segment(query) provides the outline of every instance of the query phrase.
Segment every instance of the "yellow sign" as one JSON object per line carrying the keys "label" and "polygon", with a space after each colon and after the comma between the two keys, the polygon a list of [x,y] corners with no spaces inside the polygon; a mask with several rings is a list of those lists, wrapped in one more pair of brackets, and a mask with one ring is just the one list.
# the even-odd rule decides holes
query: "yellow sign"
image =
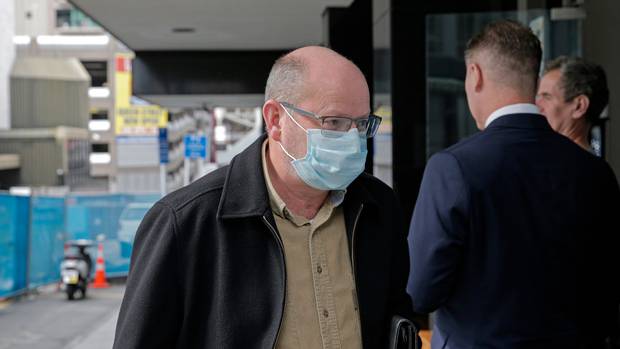
{"label": "yellow sign", "polygon": [[129,136],[158,136],[158,128],[165,128],[167,125],[168,114],[167,110],[155,105],[131,105],[131,97],[132,91],[131,87],[132,73],[131,63],[132,55],[128,54],[117,54],[115,61],[115,131],[116,135]]}
{"label": "yellow sign", "polygon": [[151,105],[146,106],[140,105],[132,105],[134,106],[118,107],[116,110],[115,130],[117,135],[155,136],[158,135],[158,128],[165,128],[167,125],[168,114],[166,109]]}
{"label": "yellow sign", "polygon": [[115,61],[115,101],[116,107],[126,107],[130,105],[130,99],[132,92],[131,84],[132,84],[131,56],[127,54],[117,54]]}
{"label": "yellow sign", "polygon": [[392,133],[392,109],[391,105],[380,105],[375,109],[374,114],[381,117],[382,119],[381,123],[378,130],[378,133]]}

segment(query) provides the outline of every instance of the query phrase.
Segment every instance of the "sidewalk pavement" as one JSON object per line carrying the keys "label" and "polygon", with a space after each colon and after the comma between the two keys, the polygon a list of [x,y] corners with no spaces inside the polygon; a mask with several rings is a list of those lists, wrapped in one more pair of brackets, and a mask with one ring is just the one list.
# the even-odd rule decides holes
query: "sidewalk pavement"
{"label": "sidewalk pavement", "polygon": [[66,347],[69,349],[111,349],[113,344],[116,323],[119,314],[119,310],[116,310],[100,325],[84,338],[77,338]]}

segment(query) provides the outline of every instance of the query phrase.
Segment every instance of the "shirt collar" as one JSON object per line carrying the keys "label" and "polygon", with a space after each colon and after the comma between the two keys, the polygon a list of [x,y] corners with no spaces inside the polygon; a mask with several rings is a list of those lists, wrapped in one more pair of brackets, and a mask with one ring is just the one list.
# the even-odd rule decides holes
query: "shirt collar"
{"label": "shirt collar", "polygon": [[498,109],[491,113],[487,119],[485,124],[485,128],[489,126],[492,122],[503,116],[511,114],[540,114],[540,110],[536,105],[529,103],[520,103],[508,105]]}
{"label": "shirt collar", "polygon": [[261,154],[263,171],[265,179],[265,183],[267,188],[271,209],[279,216],[283,216],[285,205],[284,201],[280,198],[272,184],[268,171],[267,165],[266,152],[268,141],[269,140],[265,140],[262,146]]}

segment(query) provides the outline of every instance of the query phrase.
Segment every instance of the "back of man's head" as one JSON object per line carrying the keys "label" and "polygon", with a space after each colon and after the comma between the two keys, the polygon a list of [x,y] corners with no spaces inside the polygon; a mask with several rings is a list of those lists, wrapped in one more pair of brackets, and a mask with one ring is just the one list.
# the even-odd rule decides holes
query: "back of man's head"
{"label": "back of man's head", "polygon": [[466,62],[477,61],[487,72],[487,78],[493,81],[496,85],[513,90],[523,96],[530,97],[533,101],[536,91],[542,53],[540,42],[530,29],[515,21],[509,20],[501,20],[488,25],[468,42],[465,51]]}
{"label": "back of man's head", "polygon": [[577,57],[561,56],[545,64],[544,74],[557,70],[560,71],[559,87],[563,94],[564,101],[568,102],[580,95],[584,95],[588,98],[589,104],[585,116],[587,121],[592,124],[596,123],[600,115],[609,102],[609,93],[605,71],[601,66]]}

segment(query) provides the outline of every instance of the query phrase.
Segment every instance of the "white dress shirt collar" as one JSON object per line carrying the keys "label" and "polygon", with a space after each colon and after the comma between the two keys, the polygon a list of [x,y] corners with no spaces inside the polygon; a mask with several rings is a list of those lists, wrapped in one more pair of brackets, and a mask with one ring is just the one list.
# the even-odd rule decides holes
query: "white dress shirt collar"
{"label": "white dress shirt collar", "polygon": [[514,104],[505,106],[494,111],[487,119],[485,124],[485,128],[489,126],[493,121],[503,116],[511,114],[540,114],[540,110],[536,105],[528,103],[520,103],[518,104]]}

